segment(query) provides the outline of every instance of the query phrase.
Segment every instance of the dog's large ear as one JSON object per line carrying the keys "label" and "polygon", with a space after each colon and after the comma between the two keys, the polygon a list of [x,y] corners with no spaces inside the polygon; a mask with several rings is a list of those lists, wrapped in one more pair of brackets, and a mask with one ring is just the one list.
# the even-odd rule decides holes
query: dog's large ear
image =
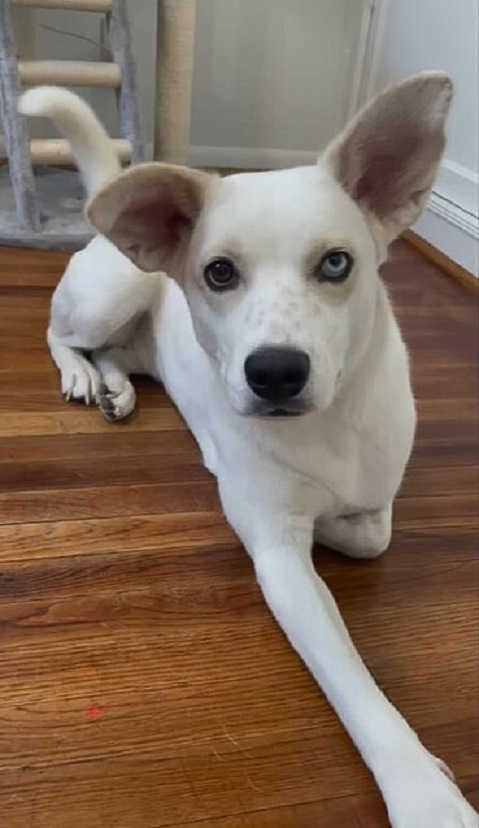
{"label": "dog's large ear", "polygon": [[202,208],[208,184],[214,177],[198,170],[152,162],[133,166],[105,185],[91,200],[87,206],[87,216],[93,226],[142,270],[151,271],[175,268],[175,261],[184,248]]}
{"label": "dog's large ear", "polygon": [[386,245],[417,219],[423,208],[433,183],[445,144],[444,128],[453,93],[452,82],[447,74],[440,72],[423,72],[387,89],[366,106],[328,147],[319,161],[327,165],[338,181],[363,210],[372,224],[378,242]]}

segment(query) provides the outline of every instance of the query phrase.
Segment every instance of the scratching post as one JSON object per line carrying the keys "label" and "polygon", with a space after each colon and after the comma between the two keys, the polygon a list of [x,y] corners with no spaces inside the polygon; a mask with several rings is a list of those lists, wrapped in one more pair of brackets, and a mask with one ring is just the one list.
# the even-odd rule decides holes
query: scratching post
{"label": "scratching post", "polygon": [[158,6],[157,65],[157,101],[154,150],[155,158],[171,163],[187,164],[190,135],[191,101],[195,23],[196,0],[159,0]]}

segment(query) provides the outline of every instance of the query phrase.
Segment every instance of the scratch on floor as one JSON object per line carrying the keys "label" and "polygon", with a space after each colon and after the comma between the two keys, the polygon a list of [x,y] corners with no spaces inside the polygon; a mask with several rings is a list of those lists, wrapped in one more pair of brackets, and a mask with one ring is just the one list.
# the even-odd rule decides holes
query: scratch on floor
{"label": "scratch on floor", "polygon": [[250,774],[246,774],[246,778],[251,789],[261,794],[263,793],[263,790],[256,786],[252,781],[249,775]]}
{"label": "scratch on floor", "polygon": [[211,750],[212,752],[218,760],[219,761],[223,761],[223,758],[214,747],[211,746]]}
{"label": "scratch on floor", "polygon": [[221,720],[220,724],[226,739],[237,748],[237,750],[243,754],[246,758],[250,759],[252,758],[250,754],[240,746],[240,745],[231,735],[227,730],[223,722]]}

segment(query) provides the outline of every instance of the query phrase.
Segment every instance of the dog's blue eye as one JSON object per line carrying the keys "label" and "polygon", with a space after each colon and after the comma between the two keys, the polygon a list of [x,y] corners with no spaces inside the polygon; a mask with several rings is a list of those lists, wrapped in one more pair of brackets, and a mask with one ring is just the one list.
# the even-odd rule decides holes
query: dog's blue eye
{"label": "dog's blue eye", "polygon": [[341,282],[345,280],[349,275],[351,271],[353,263],[352,257],[346,252],[338,250],[329,252],[325,255],[316,269],[316,276],[320,281]]}
{"label": "dog's blue eye", "polygon": [[211,261],[204,269],[204,278],[206,283],[211,290],[218,291],[222,291],[232,289],[236,287],[239,281],[239,275],[233,262],[226,258],[218,258]]}

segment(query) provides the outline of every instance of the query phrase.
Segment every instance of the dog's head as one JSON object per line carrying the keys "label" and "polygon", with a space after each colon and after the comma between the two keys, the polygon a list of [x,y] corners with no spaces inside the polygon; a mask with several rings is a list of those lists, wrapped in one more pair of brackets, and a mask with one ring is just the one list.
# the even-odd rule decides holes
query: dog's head
{"label": "dog's head", "polygon": [[222,178],[194,170],[154,163],[133,167],[105,186],[92,200],[87,211],[93,225],[144,271],[165,270],[182,286],[190,308],[197,339],[216,364],[233,408],[240,414],[289,415],[327,409],[368,346],[374,322],[378,287],[378,268],[390,242],[417,219],[426,201],[445,145],[444,126],[452,95],[451,80],[442,73],[429,71],[386,90],[367,106],[323,153],[316,166],[264,173],[243,174]]}

